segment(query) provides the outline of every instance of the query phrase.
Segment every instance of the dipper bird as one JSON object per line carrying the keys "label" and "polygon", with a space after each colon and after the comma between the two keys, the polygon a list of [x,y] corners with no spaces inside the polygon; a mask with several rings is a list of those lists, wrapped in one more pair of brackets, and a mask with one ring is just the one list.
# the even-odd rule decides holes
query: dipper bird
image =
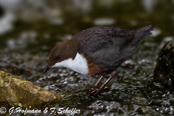
{"label": "dipper bird", "polygon": [[[148,25],[148,26],[134,30],[129,30],[123,29],[116,27],[93,27],[82,31],[74,35],[71,39],[57,45],[52,49],[49,55],[49,57],[48,64],[44,67],[43,72],[45,73],[50,69],[54,67],[65,67],[75,71],[81,74],[88,75],[101,75],[100,79],[97,82],[89,95],[94,96],[95,96],[101,93],[104,89],[106,85],[116,74],[116,69],[126,60],[134,53],[139,43],[145,36],[150,35],[152,30],[153,30],[153,25]],[[111,74],[111,75],[105,83],[99,88],[97,88],[97,87],[103,78],[105,74]]]}

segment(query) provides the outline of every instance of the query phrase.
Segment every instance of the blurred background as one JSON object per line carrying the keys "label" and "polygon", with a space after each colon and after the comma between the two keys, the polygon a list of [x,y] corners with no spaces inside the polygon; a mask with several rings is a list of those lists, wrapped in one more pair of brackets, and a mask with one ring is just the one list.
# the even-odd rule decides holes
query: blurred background
{"label": "blurred background", "polygon": [[[75,107],[81,110],[81,114],[86,115],[92,115],[96,114],[105,115],[128,115],[141,115],[145,114],[150,115],[159,115],[166,114],[170,115],[174,114],[174,103],[173,94],[168,91],[160,87],[158,83],[153,84],[153,87],[148,87],[153,78],[153,72],[159,52],[162,47],[167,41],[174,40],[174,0],[0,0],[0,70],[8,72],[21,77],[31,82],[48,90],[50,90],[59,94],[67,94],[68,100],[63,101],[57,106],[66,107]],[[58,43],[69,39],[75,34],[81,30],[95,26],[113,26],[128,29],[136,29],[153,23],[155,27],[151,37],[148,37],[143,40],[134,56],[123,64],[119,70],[118,76],[110,83],[111,91],[102,95],[104,96],[99,99],[86,97],[86,91],[97,81],[98,77],[84,76],[64,68],[54,69],[45,75],[41,73],[41,70],[47,62],[50,50]]]}

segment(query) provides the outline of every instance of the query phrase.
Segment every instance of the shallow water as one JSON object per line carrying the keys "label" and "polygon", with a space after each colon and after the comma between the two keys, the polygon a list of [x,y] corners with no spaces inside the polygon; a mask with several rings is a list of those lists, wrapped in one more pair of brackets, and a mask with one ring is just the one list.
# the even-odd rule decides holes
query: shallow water
{"label": "shallow water", "polygon": [[[174,30],[174,13],[173,0],[167,2],[162,0],[156,1],[144,0],[140,1],[134,0],[118,0],[115,3],[113,0],[103,1],[105,0],[97,1],[85,0],[80,3],[76,0],[73,0],[71,4],[67,1],[54,1],[50,2],[46,1],[40,1],[41,5],[30,3],[26,3],[21,14],[19,13],[16,20],[8,23],[13,27],[10,31],[8,29],[0,35],[0,70],[2,70],[19,76],[33,83],[46,89],[57,93],[58,94],[64,94],[66,99],[57,104],[47,106],[56,107],[75,108],[80,109],[80,114],[83,115],[174,115],[174,101],[173,92],[170,91],[164,88],[158,83],[153,83],[153,71],[155,67],[157,57],[160,50],[165,43],[170,40],[174,40],[173,34]],[[82,30],[93,26],[100,25],[115,26],[130,29],[135,29],[150,24],[156,25],[151,37],[145,37],[140,44],[136,53],[119,68],[118,69],[118,74],[108,85],[111,89],[109,92],[105,93],[99,98],[88,97],[86,93],[90,87],[93,87],[99,76],[84,76],[65,68],[56,68],[50,71],[46,74],[42,74],[41,71],[44,66],[47,62],[49,52],[53,46],[60,42],[70,39],[72,35]],[[32,7],[31,15],[27,12],[30,12],[30,7]],[[102,81],[103,82],[106,80],[108,76]],[[21,16],[22,13],[27,15]],[[41,11],[36,11],[40,8]]]}

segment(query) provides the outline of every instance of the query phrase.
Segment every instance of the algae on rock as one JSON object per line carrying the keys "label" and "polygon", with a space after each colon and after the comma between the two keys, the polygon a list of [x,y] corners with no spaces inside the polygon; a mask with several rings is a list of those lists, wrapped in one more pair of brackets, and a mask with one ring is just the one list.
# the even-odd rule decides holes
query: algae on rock
{"label": "algae on rock", "polygon": [[52,92],[50,92],[46,90],[42,89],[42,88],[32,84],[31,82],[27,81],[24,80],[16,76],[14,76],[10,74],[3,71],[0,71],[0,103],[8,103],[12,106],[29,107],[37,107],[45,103],[51,103],[55,102],[55,103],[61,100],[61,97],[58,95]]}

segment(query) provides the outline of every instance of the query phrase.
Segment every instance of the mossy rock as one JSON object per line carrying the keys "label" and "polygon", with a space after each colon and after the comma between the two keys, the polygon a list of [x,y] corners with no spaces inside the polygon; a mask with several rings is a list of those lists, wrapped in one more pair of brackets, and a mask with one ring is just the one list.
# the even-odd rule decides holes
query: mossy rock
{"label": "mossy rock", "polygon": [[160,82],[163,85],[169,88],[174,87],[174,41],[170,41],[166,43],[162,49],[157,60],[157,64],[156,67],[154,71],[154,81]]}
{"label": "mossy rock", "polygon": [[10,74],[3,71],[0,71],[0,104],[3,103],[8,103],[12,106],[29,107],[36,107],[40,106],[45,103],[56,103],[61,100],[61,97],[58,95],[52,92],[50,92],[46,90],[42,89],[42,88],[32,84],[31,82],[27,81],[24,80],[16,76],[14,76]]}

